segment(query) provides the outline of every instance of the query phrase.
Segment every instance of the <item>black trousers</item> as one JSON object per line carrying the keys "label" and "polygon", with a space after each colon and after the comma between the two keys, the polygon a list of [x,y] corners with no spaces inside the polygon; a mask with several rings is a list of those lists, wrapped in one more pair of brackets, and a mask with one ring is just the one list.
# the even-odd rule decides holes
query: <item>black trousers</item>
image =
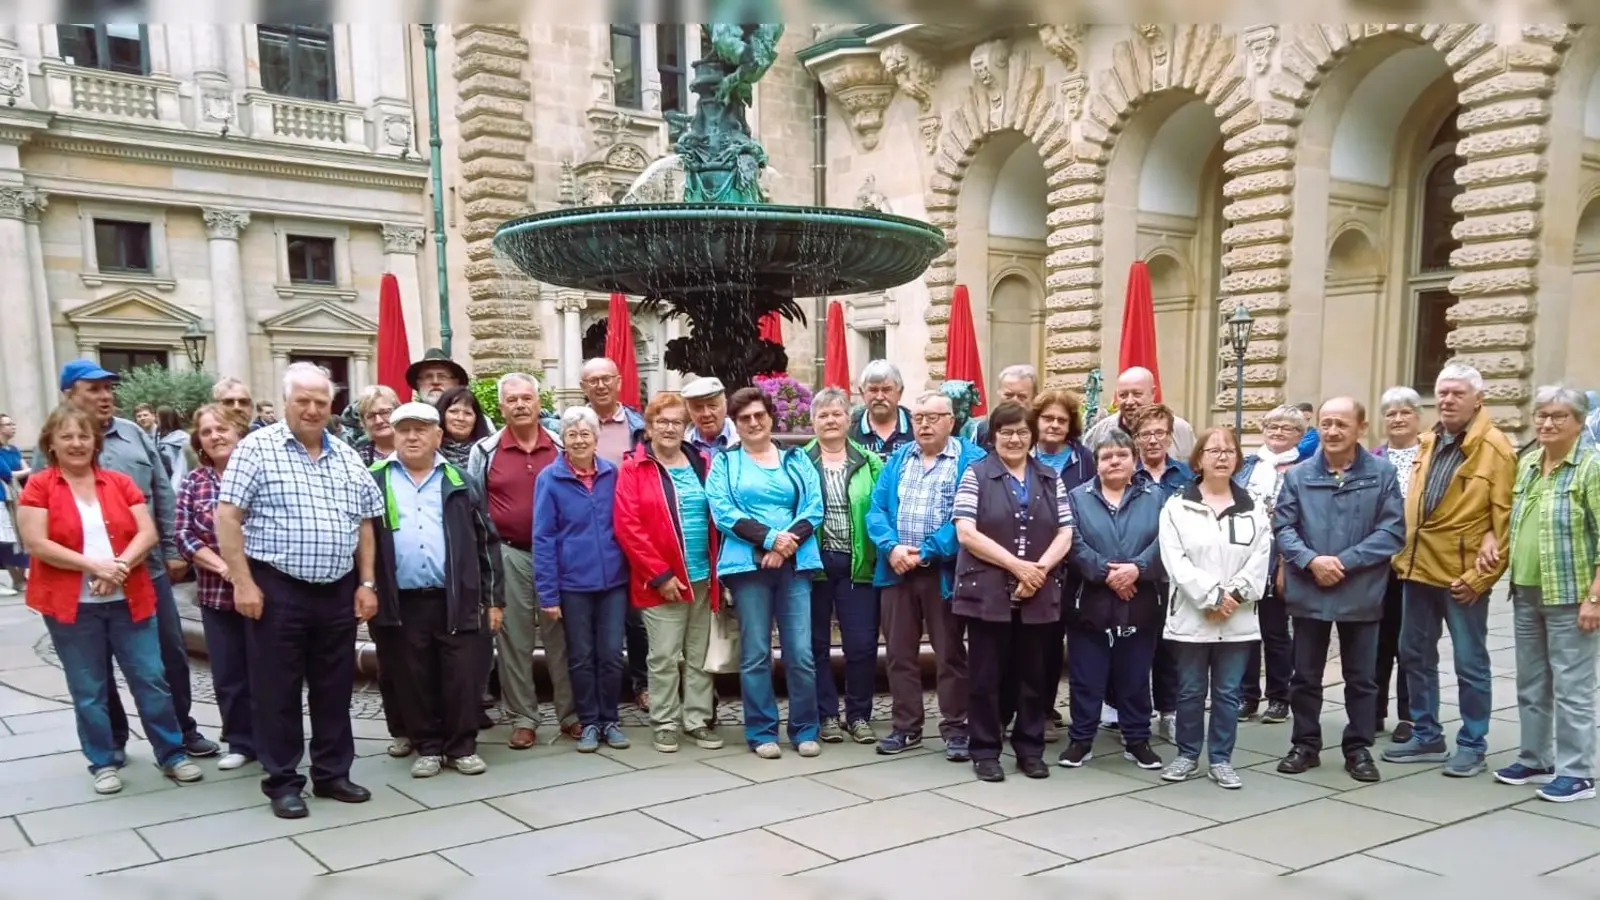
{"label": "black trousers", "polygon": [[[1052,632],[1044,652],[1047,716],[1052,716],[1055,712],[1065,665],[1066,624],[1063,619],[1049,624]],[[1008,727],[1014,718],[1017,694],[1016,673],[1014,667],[1008,667],[1003,671],[1000,691],[1001,703],[1001,719]]]}
{"label": "black trousers", "polygon": [[1263,659],[1265,663],[1265,700],[1288,703],[1290,692],[1290,681],[1294,668],[1294,649],[1285,601],[1274,590],[1270,590],[1258,605],[1258,619],[1262,636],[1258,646],[1248,659],[1241,691],[1241,703],[1256,703],[1263,699],[1262,681]]}
{"label": "black trousers", "polygon": [[272,566],[252,560],[248,567],[264,599],[261,618],[249,621],[248,634],[252,662],[250,676],[254,707],[254,736],[258,760],[266,774],[261,786],[269,797],[301,793],[307,779],[297,771],[303,756],[302,689],[306,694],[312,733],[310,742],[311,778],[314,785],[348,777],[354,754],[350,708],[355,672],[355,641],[358,624],[354,614],[355,571],[331,583],[310,583],[288,576]]}
{"label": "black trousers", "polygon": [[1158,636],[1152,668],[1151,679],[1153,710],[1159,714],[1171,714],[1176,712],[1179,680],[1177,643]]}
{"label": "black trousers", "polygon": [[1043,758],[1045,725],[1055,697],[1055,684],[1048,680],[1048,646],[1058,632],[1057,623],[1022,624],[1019,611],[1013,611],[1010,622],[995,622],[965,617],[968,639],[968,678],[969,684],[968,729],[972,759],[998,759],[1005,740],[1005,724],[1014,710],[1016,720],[1011,730],[1011,743],[1018,759]]}
{"label": "black trousers", "polygon": [[630,699],[636,695],[648,691],[648,637],[643,621],[642,610],[630,604],[626,612],[625,625],[625,639],[626,663],[624,670],[621,696],[626,699]]}
{"label": "black trousers", "polygon": [[404,720],[402,704],[395,692],[395,672],[406,663],[406,651],[403,633],[398,625],[375,625],[368,623],[368,631],[375,647],[378,663],[378,675],[377,682],[383,707],[387,731],[391,738],[412,738]]}
{"label": "black trousers", "polygon": [[1397,720],[1409,721],[1411,717],[1409,687],[1404,670],[1400,665],[1398,654],[1403,615],[1403,588],[1399,577],[1391,571],[1384,599],[1383,612],[1379,630],[1376,669],[1376,721],[1380,726],[1387,713],[1391,680],[1394,686]]}
{"label": "black trousers", "polygon": [[1295,616],[1293,621],[1295,670],[1291,680],[1292,745],[1320,753],[1323,745],[1321,716],[1323,696],[1322,680],[1333,630],[1337,627],[1340,643],[1345,705],[1348,719],[1340,747],[1347,757],[1358,750],[1369,750],[1374,742],[1376,715],[1376,668],[1379,622],[1330,622]]}
{"label": "black trousers", "polygon": [[402,644],[405,662],[395,670],[393,687],[402,710],[401,716],[419,755],[458,758],[475,754],[481,691],[482,642],[478,631],[450,633],[446,593],[441,590],[399,591]]}

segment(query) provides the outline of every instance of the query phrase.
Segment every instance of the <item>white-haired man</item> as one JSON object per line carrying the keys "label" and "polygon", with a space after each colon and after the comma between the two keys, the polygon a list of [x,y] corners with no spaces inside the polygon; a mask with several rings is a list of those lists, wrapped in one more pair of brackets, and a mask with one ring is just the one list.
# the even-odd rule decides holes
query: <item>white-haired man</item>
{"label": "white-haired man", "polygon": [[887,360],[879,359],[868,363],[860,376],[859,387],[865,406],[852,417],[850,432],[852,438],[887,461],[899,448],[915,441],[910,412],[900,404],[904,389],[904,381],[898,368]]}
{"label": "white-haired man", "polygon": [[[1452,362],[1441,370],[1434,384],[1438,423],[1421,437],[1406,497],[1407,542],[1393,564],[1402,582],[1403,602],[1400,648],[1401,668],[1408,683],[1413,726],[1412,740],[1387,748],[1382,758],[1393,763],[1445,763],[1444,776],[1471,777],[1484,771],[1490,713],[1492,673],[1487,645],[1488,593],[1508,567],[1510,519],[1516,472],[1516,452],[1483,407],[1484,383],[1481,374],[1470,366]],[[1456,734],[1456,754],[1450,755],[1439,719],[1440,696],[1438,644],[1445,626],[1451,635],[1462,725]]]}
{"label": "white-haired man", "polygon": [[560,731],[576,740],[581,733],[568,672],[565,633],[561,620],[541,615],[533,585],[532,558],[532,518],[534,482],[540,472],[559,457],[561,447],[558,435],[541,423],[540,387],[534,376],[519,372],[502,375],[497,385],[498,406],[506,427],[473,445],[467,472],[486,499],[489,516],[500,538],[499,550],[504,579],[504,622],[495,637],[499,658],[499,676],[503,702],[511,717],[512,732],[508,744],[513,749],[529,749],[536,743],[539,712],[533,672],[534,651],[541,635]]}
{"label": "white-haired man", "polygon": [[[1002,369],[997,380],[997,389],[998,399],[991,404],[991,410],[1001,403],[1010,402],[1018,403],[1026,407],[1031,407],[1034,398],[1038,392],[1038,374],[1034,366],[1026,364],[1015,364]],[[977,443],[992,452],[993,448],[986,418],[978,421],[973,437]]]}
{"label": "white-haired man", "polygon": [[[1147,368],[1132,367],[1119,374],[1115,386],[1115,400],[1118,416],[1106,417],[1095,423],[1083,436],[1083,444],[1087,447],[1094,447],[1114,429],[1119,429],[1133,437],[1134,431],[1135,412],[1155,402],[1155,376]],[[1176,459],[1185,460],[1189,458],[1195,442],[1194,428],[1183,418],[1174,415],[1172,432],[1169,442],[1169,454]]]}
{"label": "white-haired man", "polygon": [[212,401],[240,419],[249,421],[253,413],[252,395],[248,385],[238,378],[224,377],[213,386],[211,394]]}

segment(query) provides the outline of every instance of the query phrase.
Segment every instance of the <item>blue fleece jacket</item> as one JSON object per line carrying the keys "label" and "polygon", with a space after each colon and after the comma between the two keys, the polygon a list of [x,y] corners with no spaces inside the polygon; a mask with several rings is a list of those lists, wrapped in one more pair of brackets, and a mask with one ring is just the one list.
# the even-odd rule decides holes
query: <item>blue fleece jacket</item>
{"label": "blue fleece jacket", "polygon": [[561,592],[600,592],[628,584],[628,567],[615,538],[613,512],[617,475],[615,466],[603,459],[595,459],[596,473],[592,491],[582,483],[563,454],[540,472],[535,481],[532,540],[533,572],[537,597],[542,608],[559,607]]}

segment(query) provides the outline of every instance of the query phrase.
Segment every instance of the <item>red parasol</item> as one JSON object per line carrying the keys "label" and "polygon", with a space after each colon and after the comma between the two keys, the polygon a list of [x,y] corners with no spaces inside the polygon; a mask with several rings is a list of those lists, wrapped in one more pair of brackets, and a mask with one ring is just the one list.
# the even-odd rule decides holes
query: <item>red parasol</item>
{"label": "red parasol", "polygon": [[825,359],[824,386],[840,388],[848,392],[850,388],[850,371],[846,341],[846,333],[843,308],[840,301],[834,300],[829,304],[825,322]]}
{"label": "red parasol", "polygon": [[957,285],[954,290],[948,327],[947,344],[946,378],[950,380],[967,380],[977,388],[978,400],[971,411],[972,417],[976,418],[987,414],[986,395],[968,289],[965,285]]}
{"label": "red parasol", "polygon": [[1162,397],[1157,356],[1156,331],[1150,278],[1147,264],[1143,261],[1135,261],[1130,268],[1127,286],[1119,360],[1119,374],[1137,366],[1151,371],[1155,383],[1154,400],[1159,403]]}
{"label": "red parasol", "polygon": [[406,327],[397,278],[394,274],[384,274],[380,282],[377,348],[377,383],[391,387],[401,398],[409,398],[412,392],[404,376],[411,362]]}
{"label": "red parasol", "polygon": [[636,355],[631,324],[631,316],[626,297],[620,293],[612,293],[609,302],[605,355],[617,366],[620,379],[618,394],[621,403],[635,409],[640,407],[639,379]]}

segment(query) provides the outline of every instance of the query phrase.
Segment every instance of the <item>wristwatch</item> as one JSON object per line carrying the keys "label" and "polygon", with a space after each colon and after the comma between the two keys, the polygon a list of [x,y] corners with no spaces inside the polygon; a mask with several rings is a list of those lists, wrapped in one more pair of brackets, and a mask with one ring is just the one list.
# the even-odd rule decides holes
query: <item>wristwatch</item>
{"label": "wristwatch", "polygon": [[1587,604],[1600,604],[1600,595],[1590,594],[1587,598]]}
{"label": "wristwatch", "polygon": [[358,586],[375,592],[376,588],[376,585],[374,581],[361,581]]}

